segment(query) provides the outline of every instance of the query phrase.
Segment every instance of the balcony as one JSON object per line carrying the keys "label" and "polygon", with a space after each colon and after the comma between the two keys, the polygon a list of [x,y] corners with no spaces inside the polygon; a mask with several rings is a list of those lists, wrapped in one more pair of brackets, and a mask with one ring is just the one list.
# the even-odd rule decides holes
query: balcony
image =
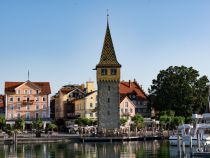
{"label": "balcony", "polygon": [[124,112],[123,111],[122,116],[130,116],[132,114],[129,112]]}
{"label": "balcony", "polygon": [[34,100],[28,100],[30,101],[24,100],[22,102],[23,105],[32,105],[34,102]]}

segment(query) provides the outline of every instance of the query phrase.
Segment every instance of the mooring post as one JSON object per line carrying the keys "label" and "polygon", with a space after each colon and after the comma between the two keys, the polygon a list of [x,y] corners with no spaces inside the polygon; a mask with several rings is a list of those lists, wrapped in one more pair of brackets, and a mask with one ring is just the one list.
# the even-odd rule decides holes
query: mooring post
{"label": "mooring post", "polygon": [[190,153],[192,153],[192,136],[190,136]]}

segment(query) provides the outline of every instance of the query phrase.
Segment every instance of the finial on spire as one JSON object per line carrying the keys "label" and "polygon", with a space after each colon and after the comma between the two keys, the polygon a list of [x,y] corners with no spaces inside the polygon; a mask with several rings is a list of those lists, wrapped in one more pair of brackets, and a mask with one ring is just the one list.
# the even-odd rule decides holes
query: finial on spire
{"label": "finial on spire", "polygon": [[109,21],[109,9],[107,9],[107,25]]}
{"label": "finial on spire", "polygon": [[28,72],[28,80],[29,82],[29,77],[30,73],[29,75],[29,69]]}

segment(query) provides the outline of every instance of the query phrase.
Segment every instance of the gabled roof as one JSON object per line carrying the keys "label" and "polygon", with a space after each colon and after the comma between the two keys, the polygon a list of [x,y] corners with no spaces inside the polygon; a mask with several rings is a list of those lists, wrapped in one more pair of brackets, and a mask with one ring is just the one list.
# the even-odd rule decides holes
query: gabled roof
{"label": "gabled roof", "polygon": [[[33,84],[39,87],[40,87],[41,91],[41,94],[51,94],[50,83],[48,82],[30,82]],[[5,94],[9,93],[13,93],[15,92],[15,88],[16,88],[21,85],[25,83],[25,82],[5,82]],[[25,81],[27,82],[29,81]]]}
{"label": "gabled roof", "polygon": [[134,103],[129,99],[130,98],[126,96],[122,96],[121,98],[120,96],[120,105],[122,102],[123,101],[126,99],[135,107],[136,107]]}
{"label": "gabled roof", "polygon": [[113,44],[111,35],[108,22],[107,20],[107,25],[106,32],[104,40],[103,48],[102,51],[99,63],[96,66],[96,68],[101,67],[121,67],[121,66],[117,60]]}
{"label": "gabled roof", "polygon": [[131,81],[127,81],[129,82],[125,81],[121,81],[120,84],[119,89],[121,97],[122,96],[124,96],[129,94],[136,93],[136,95],[140,98],[144,100],[147,100],[148,98],[144,91],[142,89],[135,80],[134,82]]}

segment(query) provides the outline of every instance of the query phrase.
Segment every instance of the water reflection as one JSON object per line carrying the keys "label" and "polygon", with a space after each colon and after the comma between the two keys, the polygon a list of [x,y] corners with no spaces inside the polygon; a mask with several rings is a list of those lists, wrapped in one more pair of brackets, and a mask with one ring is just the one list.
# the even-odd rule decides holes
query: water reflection
{"label": "water reflection", "polygon": [[167,141],[140,141],[138,142],[124,142],[102,143],[68,143],[70,144],[60,143],[33,144],[18,144],[17,146],[13,145],[4,145],[0,146],[0,158],[17,158],[15,157],[22,158],[129,158],[152,157],[156,158],[161,157],[178,157],[173,151],[170,156],[170,149]]}

